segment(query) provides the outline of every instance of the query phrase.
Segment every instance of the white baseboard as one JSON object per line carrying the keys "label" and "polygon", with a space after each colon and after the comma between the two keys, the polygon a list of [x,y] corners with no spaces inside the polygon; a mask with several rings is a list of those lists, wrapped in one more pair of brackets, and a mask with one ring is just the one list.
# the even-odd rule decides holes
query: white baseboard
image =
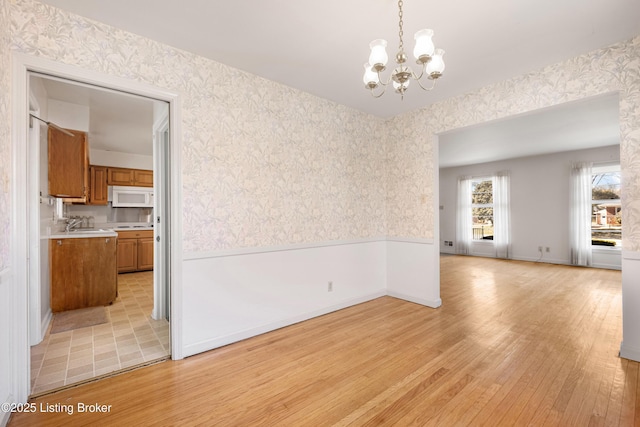
{"label": "white baseboard", "polygon": [[437,308],[442,305],[442,301],[439,297],[437,300],[431,300],[414,297],[397,292],[393,291],[388,291],[387,294],[389,296],[407,301],[426,306],[432,308]]}
{"label": "white baseboard", "polygon": [[357,298],[350,299],[334,305],[317,310],[284,319],[264,325],[239,332],[215,339],[202,341],[194,344],[188,345],[184,347],[184,356],[186,357],[207,351],[262,334],[269,332],[307,320],[378,298],[386,295],[386,291],[381,291]]}

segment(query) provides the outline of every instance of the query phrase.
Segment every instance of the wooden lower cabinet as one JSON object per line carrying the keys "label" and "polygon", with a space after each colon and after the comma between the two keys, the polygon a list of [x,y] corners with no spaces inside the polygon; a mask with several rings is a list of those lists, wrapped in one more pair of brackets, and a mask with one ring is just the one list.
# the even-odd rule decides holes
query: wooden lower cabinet
{"label": "wooden lower cabinet", "polygon": [[138,239],[137,246],[138,251],[137,262],[138,270],[153,270],[154,264],[154,241],[153,237],[149,238],[144,238]]}
{"label": "wooden lower cabinet", "polygon": [[118,273],[153,270],[154,264],[154,247],[153,230],[144,230],[140,231],[118,231],[117,258],[117,269]]}
{"label": "wooden lower cabinet", "polygon": [[117,295],[116,246],[116,239],[112,237],[96,237],[92,238],[76,238],[54,239],[50,240],[51,304],[52,312],[57,312],[82,308],[106,305],[112,303]]}
{"label": "wooden lower cabinet", "polygon": [[118,273],[137,271],[137,239],[122,239],[118,238],[117,249],[117,269]]}

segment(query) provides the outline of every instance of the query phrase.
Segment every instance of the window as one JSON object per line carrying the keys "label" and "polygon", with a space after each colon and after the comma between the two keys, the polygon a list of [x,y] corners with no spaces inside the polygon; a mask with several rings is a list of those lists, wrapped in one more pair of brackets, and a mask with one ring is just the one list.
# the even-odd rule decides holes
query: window
{"label": "window", "polygon": [[492,178],[480,178],[478,179],[473,179],[471,183],[471,197],[472,219],[473,240],[493,240],[494,234],[494,217],[493,184]]}
{"label": "window", "polygon": [[592,180],[591,191],[592,195],[591,208],[591,237],[593,246],[621,247],[621,231],[622,227],[620,194],[621,190],[621,182],[620,165],[614,166],[594,166],[592,169]]}

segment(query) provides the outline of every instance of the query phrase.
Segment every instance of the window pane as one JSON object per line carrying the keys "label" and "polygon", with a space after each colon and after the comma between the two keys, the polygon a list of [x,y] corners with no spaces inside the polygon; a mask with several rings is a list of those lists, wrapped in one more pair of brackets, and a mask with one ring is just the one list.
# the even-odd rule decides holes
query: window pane
{"label": "window pane", "polygon": [[477,181],[472,183],[472,203],[477,204],[489,204],[493,203],[492,184],[492,180],[486,180],[484,181]]}
{"label": "window pane", "polygon": [[473,240],[493,240],[494,229],[493,224],[493,208],[483,207],[481,208],[472,208],[472,218]]}
{"label": "window pane", "polygon": [[592,245],[605,246],[621,246],[621,233],[622,229],[621,208],[620,200],[611,200],[611,202],[605,203],[596,203],[592,204],[592,223],[591,227],[592,233]]}
{"label": "window pane", "polygon": [[620,199],[620,195],[621,181],[620,172],[608,172],[604,173],[594,174],[592,178],[592,200],[601,200]]}

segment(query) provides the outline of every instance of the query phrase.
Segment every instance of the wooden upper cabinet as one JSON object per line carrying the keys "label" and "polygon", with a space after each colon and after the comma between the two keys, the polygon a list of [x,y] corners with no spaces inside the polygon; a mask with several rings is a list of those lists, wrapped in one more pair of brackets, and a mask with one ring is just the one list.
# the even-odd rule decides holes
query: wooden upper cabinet
{"label": "wooden upper cabinet", "polygon": [[146,170],[122,168],[108,167],[108,172],[107,181],[108,185],[126,186],[130,186],[153,187],[153,170]]}
{"label": "wooden upper cabinet", "polygon": [[133,169],[117,168],[109,167],[108,170],[107,181],[108,185],[116,185],[131,186],[133,181]]}
{"label": "wooden upper cabinet", "polygon": [[108,201],[107,171],[107,167],[103,166],[92,166],[90,168],[90,181],[89,200],[88,204],[95,205],[107,205]]}
{"label": "wooden upper cabinet", "polygon": [[67,199],[72,202],[86,202],[89,183],[89,159],[86,133],[81,131],[69,130],[74,136],[69,136],[50,126],[48,132],[48,176],[49,194],[56,197]]}
{"label": "wooden upper cabinet", "polygon": [[134,178],[133,178],[135,186],[153,187],[153,170],[134,170],[133,172]]}

